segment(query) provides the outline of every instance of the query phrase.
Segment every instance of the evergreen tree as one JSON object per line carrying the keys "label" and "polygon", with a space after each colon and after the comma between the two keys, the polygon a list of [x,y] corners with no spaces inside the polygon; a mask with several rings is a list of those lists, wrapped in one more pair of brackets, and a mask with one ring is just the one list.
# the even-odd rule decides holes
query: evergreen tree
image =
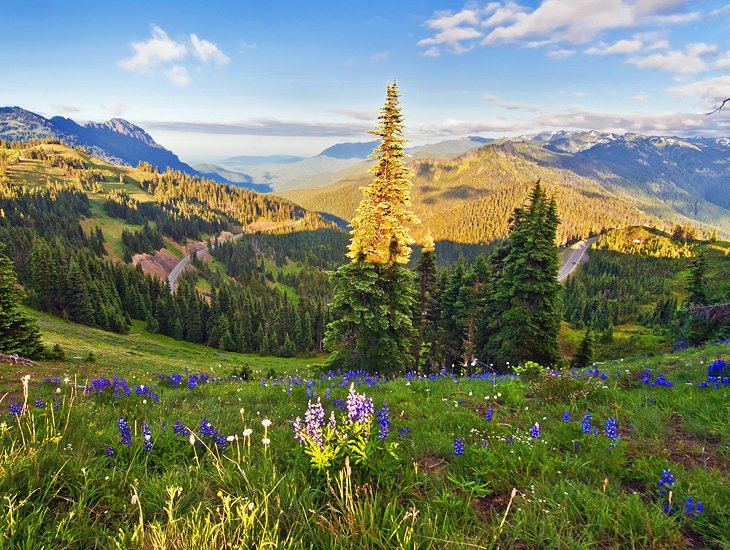
{"label": "evergreen tree", "polygon": [[35,322],[21,312],[17,306],[19,295],[18,291],[15,287],[15,273],[12,262],[6,257],[0,254],[0,353],[9,354],[17,354],[23,357],[33,358],[41,355],[44,350],[40,337],[39,330]]}
{"label": "evergreen tree", "polygon": [[435,252],[435,246],[432,238],[429,233],[422,244],[421,256],[416,270],[417,276],[416,284],[417,288],[417,298],[414,319],[414,324],[418,334],[415,345],[414,354],[417,359],[419,371],[430,372],[435,366],[433,359],[434,345],[437,335],[438,301],[438,291]]}
{"label": "evergreen tree", "polygon": [[325,347],[331,352],[330,361],[334,366],[376,372],[401,372],[412,367],[414,363],[412,345],[415,335],[412,319],[415,296],[414,275],[405,265],[409,260],[413,240],[410,236],[408,224],[419,222],[411,210],[409,174],[405,166],[403,127],[396,84],[387,85],[386,102],[379,115],[379,125],[372,133],[380,137],[380,144],[371,157],[377,160],[371,184],[363,189],[363,197],[352,222],[352,236],[348,254],[352,262],[341,267],[333,274],[334,295],[331,308],[336,319],[329,325],[324,340]]}
{"label": "evergreen tree", "polygon": [[576,367],[587,367],[591,365],[593,361],[594,351],[594,336],[592,328],[590,325],[587,329],[575,356],[571,364]]}
{"label": "evergreen tree", "polygon": [[512,230],[503,250],[492,258],[492,271],[496,275],[495,288],[489,308],[490,315],[485,328],[486,344],[482,355],[501,367],[509,362],[513,366],[530,360],[546,366],[555,364],[560,359],[557,339],[561,318],[560,285],[557,281],[559,257],[555,243],[559,220],[555,201],[548,198],[538,182],[533,189],[527,208],[515,210]]}
{"label": "evergreen tree", "polygon": [[705,280],[706,266],[706,260],[703,253],[699,252],[696,256],[690,263],[690,272],[686,287],[688,294],[688,305],[706,305],[708,302],[707,285]]}

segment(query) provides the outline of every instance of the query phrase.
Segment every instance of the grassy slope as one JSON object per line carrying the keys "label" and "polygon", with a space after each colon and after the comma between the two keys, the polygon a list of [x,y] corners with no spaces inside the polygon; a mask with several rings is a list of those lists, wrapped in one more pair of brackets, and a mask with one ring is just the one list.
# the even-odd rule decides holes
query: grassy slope
{"label": "grassy slope", "polygon": [[[134,321],[130,334],[122,335],[104,331],[65,321],[54,316],[25,308],[26,312],[39,320],[44,343],[49,346],[59,344],[66,353],[66,361],[41,361],[40,369],[69,376],[78,375],[81,381],[92,373],[110,375],[114,373],[130,377],[150,376],[159,371],[169,373],[187,368],[198,371],[215,372],[225,375],[246,365],[255,371],[268,372],[271,368],[280,373],[298,370],[306,372],[308,365],[317,362],[318,358],[281,358],[225,352],[202,345],[176,340],[166,336],[147,332],[142,321]],[[17,371],[6,365],[0,365],[0,395],[17,383]],[[93,352],[96,359],[92,365],[84,361],[89,352]]]}
{"label": "grassy slope", "polygon": [[[0,455],[0,490],[14,506],[0,514],[0,544],[13,545],[25,540],[56,547],[203,548],[267,546],[279,548],[646,548],[723,548],[730,544],[730,415],[726,390],[698,390],[708,363],[720,357],[730,360],[730,347],[727,343],[646,360],[628,360],[604,366],[608,378],[581,379],[567,385],[506,380],[396,380],[372,386],[361,378],[357,388],[373,397],[377,408],[387,399],[392,424],[390,440],[399,443],[397,463],[384,454],[372,453],[363,466],[352,460],[352,479],[336,465],[328,481],[314,472],[293,437],[290,421],[305,410],[308,398],[304,384],[270,383],[230,381],[189,390],[164,387],[136,366],[134,384],[147,383],[160,395],[159,404],[133,394],[128,398],[82,396],[69,408],[70,388],[61,384],[61,424],[50,436],[45,433],[46,410],[33,409],[38,442],[23,445],[14,427],[0,434],[6,453]],[[170,430],[176,419],[197,429],[203,416],[224,435],[237,433],[221,460],[212,442],[196,450]],[[696,519],[663,513],[657,482],[666,467],[674,473],[673,503],[690,496],[704,502],[704,512]],[[330,398],[345,398],[347,382],[316,379],[312,386],[329,412],[332,405],[324,392],[334,384]],[[674,381],[673,388],[644,386],[635,375],[648,367]],[[50,400],[59,384],[31,384],[31,399]],[[134,433],[132,447],[119,444],[118,417],[125,416]],[[607,417],[616,417],[620,439],[613,449],[603,432]],[[164,372],[180,371],[182,365],[170,350],[159,356]],[[142,445],[141,422],[150,423],[154,449],[147,455]],[[262,418],[271,418],[270,447],[262,447]],[[584,412],[591,411],[594,435],[580,433]],[[454,438],[464,441],[465,455],[454,457]],[[538,421],[541,439],[531,439],[526,432]],[[254,429],[250,444],[240,435],[246,427]],[[483,419],[488,405],[494,410],[491,423]],[[117,455],[107,458],[104,446],[113,445]],[[560,421],[564,411],[571,413],[570,423]],[[562,393],[568,385],[578,392],[573,395]],[[130,494],[138,494],[139,505],[130,502]],[[39,368],[32,382],[47,373]]]}

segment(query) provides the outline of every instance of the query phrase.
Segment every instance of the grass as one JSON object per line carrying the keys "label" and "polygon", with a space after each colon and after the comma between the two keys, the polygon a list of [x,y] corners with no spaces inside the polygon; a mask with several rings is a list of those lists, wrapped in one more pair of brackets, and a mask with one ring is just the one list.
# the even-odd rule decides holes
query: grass
{"label": "grass", "polygon": [[[646,359],[629,359],[600,366],[598,371],[544,375],[534,382],[511,377],[454,378],[449,376],[394,378],[331,375],[302,378],[294,369],[305,362],[251,357],[264,369],[278,361],[276,379],[246,381],[219,375],[217,351],[148,334],[116,336],[41,317],[45,338],[62,344],[70,354],[93,350],[99,357],[92,366],[75,361],[39,366],[31,374],[27,409],[18,418],[7,413],[10,403],[23,400],[18,370],[5,377],[2,387],[15,393],[3,401],[0,434],[0,490],[4,503],[0,516],[0,547],[31,548],[495,548],[726,548],[730,543],[730,413],[728,387],[701,389],[710,361],[730,358],[729,343]],[[292,433],[292,419],[303,417],[308,401],[319,398],[329,414],[351,385],[373,399],[376,410],[389,403],[390,434],[381,442],[377,437],[378,422],[372,418],[367,443],[358,435],[305,452]],[[89,376],[94,371],[123,375],[130,384],[130,395],[113,398],[111,387],[87,393],[62,379],[61,371]],[[662,511],[668,495],[660,495],[657,483],[666,468],[675,476],[670,514]],[[615,417],[620,438],[612,447],[604,428],[608,418]],[[684,514],[684,503],[689,495],[705,509],[694,518]],[[156,371],[183,376],[179,388],[156,377]],[[172,429],[177,420],[194,432],[193,443]],[[212,378],[189,390],[190,375],[202,371]],[[120,442],[119,418],[129,425],[131,446]],[[318,469],[312,466],[325,451],[331,451],[330,464]],[[592,433],[581,432],[585,412],[592,412]],[[673,381],[672,387],[651,384],[661,373]],[[145,451],[144,424],[149,425],[152,451]],[[338,428],[356,434],[358,423],[345,425],[340,417]],[[225,450],[207,432],[214,428],[225,441]],[[456,438],[464,442],[464,455],[454,455]],[[529,437],[528,430],[538,422],[540,438]],[[648,367],[652,376],[645,385],[639,376]],[[244,357],[228,353],[231,368]]]}
{"label": "grass", "polygon": [[[278,373],[309,372],[308,365],[318,363],[322,358],[284,358],[225,352],[199,344],[181,341],[162,335],[147,332],[142,321],[134,321],[130,334],[122,335],[104,331],[65,321],[52,315],[25,308],[26,313],[38,319],[44,343],[50,347],[58,343],[65,352],[67,360],[44,363],[45,372],[72,377],[77,376],[80,382],[92,375],[114,375],[139,378],[153,376],[158,372],[183,371],[187,368],[222,375],[248,367],[256,374],[265,373],[272,369]],[[18,380],[17,371],[0,364],[0,394],[11,390]],[[95,359],[93,363],[87,363],[85,359],[91,351]]]}

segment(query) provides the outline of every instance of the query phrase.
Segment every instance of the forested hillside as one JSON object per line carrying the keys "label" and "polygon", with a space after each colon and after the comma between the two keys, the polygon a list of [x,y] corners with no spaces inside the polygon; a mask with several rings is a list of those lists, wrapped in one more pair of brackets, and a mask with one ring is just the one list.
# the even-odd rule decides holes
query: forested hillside
{"label": "forested hillside", "polygon": [[[639,170],[636,165],[645,168],[642,162],[662,163],[661,151],[646,160],[647,153],[632,141],[625,144],[622,158],[617,153],[600,155],[596,145],[577,151],[534,140],[503,141],[469,152],[453,160],[418,159],[408,163],[413,174],[415,211],[425,226],[430,228],[436,241],[445,240],[466,243],[490,242],[507,234],[509,213],[526,200],[531,185],[539,179],[557,200],[562,220],[557,237],[561,244],[615,227],[631,225],[652,225],[669,228],[678,223],[695,226],[708,236],[715,226],[723,235],[730,235],[730,214],[721,201],[704,200],[705,194],[711,199],[719,193],[728,170],[727,163],[721,160],[722,145],[713,147],[706,169],[701,169],[695,158],[692,185],[687,184],[687,172],[674,157],[661,172]],[[353,177],[348,177],[328,187],[287,192],[283,195],[308,208],[330,213],[345,219],[351,219],[357,202],[358,190],[367,180],[368,173]]]}
{"label": "forested hillside", "polygon": [[[287,281],[299,291],[294,301],[281,291],[264,264],[265,254],[248,241],[240,244],[238,263],[232,263],[230,249],[221,244],[212,251],[219,260],[213,268],[203,263],[197,264],[205,293],[197,292],[195,275],[183,277],[174,296],[165,281],[145,274],[128,262],[136,253],[153,253],[162,246],[181,256],[182,246],[191,240],[207,240],[224,230],[238,233],[261,228],[282,240],[293,231],[334,228],[321,217],[287,201],[173,171],[161,173],[143,162],[136,169],[111,165],[80,151],[49,140],[20,143],[0,142],[0,252],[10,257],[31,306],[91,326],[118,332],[128,332],[133,318],[145,321],[149,330],[194,342],[204,342],[224,349],[286,355],[315,350],[321,338],[325,317],[326,283],[316,282],[318,275],[291,273]],[[313,259],[299,253],[301,260]]]}

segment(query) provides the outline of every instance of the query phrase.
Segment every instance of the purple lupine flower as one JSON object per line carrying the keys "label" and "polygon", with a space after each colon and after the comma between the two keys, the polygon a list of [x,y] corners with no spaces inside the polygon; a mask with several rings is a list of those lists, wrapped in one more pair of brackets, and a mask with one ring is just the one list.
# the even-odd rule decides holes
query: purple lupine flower
{"label": "purple lupine flower", "polygon": [[303,423],[299,417],[295,420],[293,426],[297,439],[302,443],[308,442],[322,447],[323,443],[323,428],[325,424],[325,411],[321,404],[320,397],[314,404],[309,400]]}
{"label": "purple lupine flower", "polygon": [[189,390],[193,390],[194,389],[199,385],[200,381],[199,377],[195,374],[191,374],[188,378],[187,385]]}
{"label": "purple lupine flower", "polygon": [[562,416],[562,422],[564,423],[568,423],[570,420],[571,416],[569,412],[567,411],[565,411]]}
{"label": "purple lupine flower", "polygon": [[491,421],[493,417],[493,409],[491,405],[487,408],[484,419],[487,422],[491,422]]}
{"label": "purple lupine flower", "polygon": [[142,428],[144,439],[144,443],[145,449],[148,453],[152,450],[153,446],[152,441],[152,434],[151,427],[147,423],[143,422],[142,424]]}
{"label": "purple lupine flower", "polygon": [[384,401],[382,410],[377,411],[378,425],[379,423],[378,434],[378,439],[382,441],[388,437],[389,431],[391,426],[389,418],[389,409],[386,401],[385,403]]}
{"label": "purple lupine flower", "polygon": [[456,456],[463,455],[464,453],[464,444],[461,438],[455,438],[454,443],[454,455]]}
{"label": "purple lupine flower", "polygon": [[118,422],[118,426],[121,438],[121,442],[123,445],[132,446],[132,435],[128,424],[125,418],[120,417]]}
{"label": "purple lupine flower", "polygon": [[107,456],[114,456],[115,454],[114,448],[110,445],[106,445],[106,452]]}
{"label": "purple lupine flower", "polygon": [[374,413],[374,407],[372,399],[363,394],[357,393],[354,388],[354,384],[351,384],[347,400],[347,413],[349,422],[359,422],[360,424],[364,424],[370,421],[372,416]]}
{"label": "purple lupine flower", "polygon": [[536,422],[530,429],[529,432],[531,438],[536,439],[540,439],[541,432],[540,429],[539,423]]}
{"label": "purple lupine flower", "polygon": [[695,503],[692,497],[687,497],[685,505],[685,511],[684,513],[692,518],[696,518],[696,515],[701,514],[703,510],[703,505],[701,501]]}
{"label": "purple lupine flower", "polygon": [[35,408],[40,409],[44,408],[44,401],[39,399],[40,400],[36,400],[34,404]]}
{"label": "purple lupine flower", "polygon": [[9,406],[10,414],[17,417],[18,415],[19,417],[22,413],[23,407],[20,403],[14,402]]}

